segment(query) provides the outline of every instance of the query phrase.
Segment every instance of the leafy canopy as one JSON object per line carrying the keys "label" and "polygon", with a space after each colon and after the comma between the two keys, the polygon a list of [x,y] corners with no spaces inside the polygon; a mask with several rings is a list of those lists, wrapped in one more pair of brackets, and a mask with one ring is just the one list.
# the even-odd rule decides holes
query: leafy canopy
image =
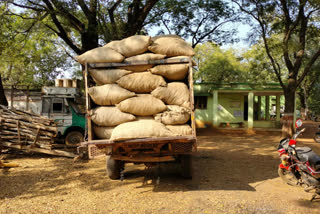
{"label": "leafy canopy", "polygon": [[196,55],[195,57],[197,61],[199,67],[199,71],[195,75],[195,79],[200,80],[203,82],[226,83],[243,82],[247,80],[246,65],[242,64],[239,57],[237,57],[232,49],[223,50],[217,45],[211,42],[208,42],[203,44],[196,47]]}

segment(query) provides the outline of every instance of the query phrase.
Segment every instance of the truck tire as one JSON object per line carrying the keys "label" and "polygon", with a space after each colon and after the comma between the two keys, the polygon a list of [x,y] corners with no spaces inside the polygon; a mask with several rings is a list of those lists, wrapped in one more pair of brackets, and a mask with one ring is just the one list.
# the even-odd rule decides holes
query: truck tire
{"label": "truck tire", "polygon": [[120,178],[121,162],[122,161],[112,159],[111,156],[108,155],[106,159],[106,168],[108,177],[113,180],[116,180]]}
{"label": "truck tire", "polygon": [[65,141],[66,145],[75,145],[79,144],[84,141],[84,137],[82,133],[79,131],[73,131],[69,132],[66,136]]}
{"label": "truck tire", "polygon": [[181,169],[181,176],[188,179],[192,179],[192,155],[188,154],[184,154],[186,155],[180,155]]}

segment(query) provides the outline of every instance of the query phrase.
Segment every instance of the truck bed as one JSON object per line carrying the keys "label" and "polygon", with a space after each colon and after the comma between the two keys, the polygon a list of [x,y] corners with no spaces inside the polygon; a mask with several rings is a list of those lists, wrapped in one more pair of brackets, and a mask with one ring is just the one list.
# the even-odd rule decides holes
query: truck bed
{"label": "truck bed", "polygon": [[118,155],[125,154],[133,155],[142,151],[146,154],[158,154],[162,156],[180,154],[189,154],[196,151],[197,147],[195,123],[193,89],[193,80],[192,63],[191,58],[172,59],[153,60],[145,61],[140,61],[121,63],[94,63],[90,64],[86,63],[83,75],[84,75],[86,94],[86,102],[87,114],[89,114],[93,102],[88,94],[88,88],[95,85],[90,76],[89,71],[88,73],[89,68],[111,68],[132,65],[146,65],[150,64],[157,65],[166,64],[189,63],[189,73],[187,78],[187,82],[189,89],[190,98],[191,120],[192,135],[185,136],[165,137],[155,137],[135,139],[120,141],[115,141],[104,139],[94,139],[94,136],[92,128],[92,122],[90,117],[87,117],[88,136],[86,141],[82,143],[83,146],[96,147],[104,150],[111,154],[111,147],[112,149],[112,155],[115,160]]}

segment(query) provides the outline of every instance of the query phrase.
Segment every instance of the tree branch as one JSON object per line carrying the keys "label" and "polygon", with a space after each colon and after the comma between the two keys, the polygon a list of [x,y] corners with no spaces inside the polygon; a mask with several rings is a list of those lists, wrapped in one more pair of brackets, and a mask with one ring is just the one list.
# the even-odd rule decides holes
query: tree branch
{"label": "tree branch", "polygon": [[161,20],[163,24],[167,30],[170,35],[171,33],[170,29],[163,18],[163,16],[161,16]]}
{"label": "tree branch", "polygon": [[306,35],[307,27],[308,23],[308,19],[305,17],[304,10],[305,3],[300,3],[298,16],[300,20],[299,40],[299,48],[300,50],[298,51],[294,65],[295,78],[297,77],[300,67],[301,67],[305,51]]}
{"label": "tree branch", "polygon": [[192,45],[193,48],[205,38],[209,35],[211,34],[220,27],[224,24],[228,22],[233,21],[233,19],[229,20],[227,20],[220,23],[214,27],[209,31],[205,34],[200,37],[195,44]]}
{"label": "tree branch", "polygon": [[91,13],[89,9],[84,1],[85,0],[77,0],[77,1],[79,5],[83,11],[86,17],[90,16],[90,12]]}
{"label": "tree branch", "polygon": [[49,1],[50,0],[43,0],[47,6],[52,20],[58,29],[60,31],[53,31],[70,46],[70,48],[74,50],[77,54],[81,54],[82,53],[80,49],[76,46],[68,36],[66,32],[57,18],[54,12],[54,9],[52,5]]}
{"label": "tree branch", "polygon": [[112,7],[108,9],[109,16],[112,28],[112,30],[115,36],[113,37],[117,39],[118,39],[119,35],[119,34],[116,23],[115,24],[114,13],[115,10],[122,1],[123,0],[117,0],[113,5]]}
{"label": "tree branch", "polygon": [[[192,39],[192,43],[193,45],[195,40],[196,42],[196,37],[199,30],[203,22],[207,19],[208,15],[208,14],[204,17],[203,17],[198,25],[196,31],[192,34],[194,34]],[[197,44],[199,43],[198,41]],[[196,44],[195,45],[196,47]]]}
{"label": "tree branch", "polygon": [[[74,16],[67,10],[63,7],[62,8],[61,3],[55,0],[52,0],[53,5],[60,11],[57,11],[53,9],[52,12],[57,14],[61,14],[59,15],[64,16],[77,31],[82,32],[84,30],[85,26],[81,21]],[[46,0],[45,2],[47,2]]]}
{"label": "tree branch", "polygon": [[33,7],[25,5],[17,4],[19,3],[12,2],[13,5],[21,8],[33,10],[39,12],[43,12],[46,10],[42,9],[36,7]]}
{"label": "tree branch", "polygon": [[319,58],[320,54],[320,47],[317,52],[316,52],[308,63],[305,67],[303,72],[299,79],[298,80],[297,85],[300,85],[302,81],[303,81],[305,77],[310,71],[315,61]]}

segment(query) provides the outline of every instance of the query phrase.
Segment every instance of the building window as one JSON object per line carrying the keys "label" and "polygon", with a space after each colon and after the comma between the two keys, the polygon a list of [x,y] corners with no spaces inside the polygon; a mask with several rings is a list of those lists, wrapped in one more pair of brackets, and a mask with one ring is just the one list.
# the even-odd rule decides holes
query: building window
{"label": "building window", "polygon": [[207,109],[207,96],[195,96],[195,108],[198,109]]}

